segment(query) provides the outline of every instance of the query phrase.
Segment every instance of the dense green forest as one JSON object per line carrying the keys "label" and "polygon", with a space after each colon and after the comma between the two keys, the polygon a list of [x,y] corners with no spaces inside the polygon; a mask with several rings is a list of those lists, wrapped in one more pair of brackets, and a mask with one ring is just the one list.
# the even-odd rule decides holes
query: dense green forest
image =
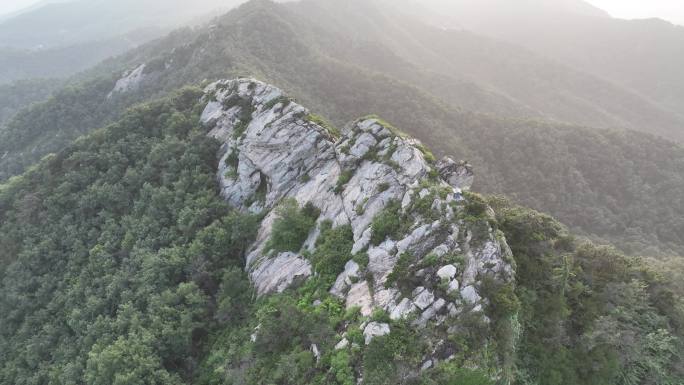
{"label": "dense green forest", "polygon": [[2,279],[0,349],[0,383],[15,384],[59,383],[64,384],[179,384],[191,374],[214,321],[215,304],[231,295],[248,296],[244,286],[232,287],[246,281],[241,271],[241,252],[255,234],[256,218],[234,213],[218,198],[215,177],[217,144],[205,136],[206,131],[198,126],[198,91],[186,90],[173,97],[128,111],[120,122],[75,143],[65,151],[45,159],[22,176],[14,178],[0,188],[0,206]]}
{"label": "dense green forest", "polygon": [[32,104],[46,99],[56,90],[63,85],[60,81],[52,79],[36,79],[20,81],[5,85],[0,85],[0,125],[10,119],[19,111]]}
{"label": "dense green forest", "polygon": [[[574,240],[565,228],[550,217],[514,205],[501,198],[488,199],[496,213],[490,225],[504,233],[514,254],[517,272],[515,292],[501,290],[486,310],[489,317],[516,317],[518,330],[503,328],[490,335],[475,322],[454,335],[463,348],[463,355],[413,376],[407,375],[426,353],[420,332],[406,321],[391,321],[380,311],[367,318],[391,323],[393,332],[364,345],[362,333],[348,333],[350,348],[334,350],[341,325],[356,325],[368,320],[327,293],[332,281],[328,269],[337,254],[347,254],[344,229],[325,231],[316,258],[319,273],[299,287],[279,295],[256,298],[243,271],[245,249],[253,241],[261,217],[234,212],[219,196],[216,178],[218,142],[205,136],[208,128],[198,125],[201,91],[191,88],[126,111],[119,121],[80,139],[0,186],[0,363],[0,383],[25,384],[354,384],[355,373],[361,373],[366,384],[445,384],[493,385],[487,368],[466,367],[470,355],[479,355],[477,340],[514,341],[505,353],[513,360],[509,379],[521,384],[567,385],[680,384],[684,375],[681,358],[684,316],[681,276],[670,269],[682,260],[649,265],[638,259],[626,257],[615,250]],[[283,210],[275,227],[291,232],[308,219],[296,209]],[[310,349],[316,343],[320,358]]]}

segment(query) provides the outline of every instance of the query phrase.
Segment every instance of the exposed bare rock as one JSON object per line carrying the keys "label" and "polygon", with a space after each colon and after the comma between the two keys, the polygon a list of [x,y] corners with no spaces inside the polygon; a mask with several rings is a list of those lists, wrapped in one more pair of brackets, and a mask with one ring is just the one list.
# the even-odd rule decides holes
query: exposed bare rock
{"label": "exposed bare rock", "polygon": [[[363,316],[368,316],[377,308],[386,310],[394,320],[408,317],[420,309],[420,324],[441,323],[446,316],[460,316],[460,307],[435,296],[458,293],[468,303],[476,307],[486,303],[479,292],[481,279],[485,276],[504,281],[512,281],[513,273],[509,250],[503,238],[497,238],[492,230],[479,227],[475,233],[463,219],[464,202],[468,198],[461,192],[471,187],[473,176],[470,165],[446,158],[436,163],[417,140],[408,137],[376,118],[365,118],[349,124],[340,135],[308,118],[310,111],[285,97],[281,90],[251,79],[215,82],[206,89],[208,102],[201,120],[211,128],[210,135],[222,142],[218,174],[222,196],[236,208],[265,215],[256,240],[246,254],[246,266],[259,295],[282,291],[314,273],[304,251],[314,252],[322,221],[330,221],[335,226],[352,225],[353,247],[344,271],[339,274],[330,292],[344,300],[348,308],[359,307]],[[284,199],[294,199],[302,206],[311,203],[320,210],[320,217],[300,252],[272,254],[264,250],[276,218],[275,207]],[[373,221],[390,207],[403,223],[400,230],[373,244],[374,236]],[[402,295],[396,281],[411,277],[413,296]],[[402,257],[409,277],[391,276]],[[367,254],[368,266],[361,267],[351,257],[361,253]],[[444,279],[449,286],[436,291]]]}
{"label": "exposed bare rock", "polygon": [[470,189],[474,181],[474,174],[472,170],[472,166],[466,162],[455,162],[452,158],[445,157],[438,162],[436,166],[442,179],[448,182],[453,187],[466,191]]}
{"label": "exposed bare rock", "polygon": [[337,350],[341,350],[346,348],[349,346],[349,342],[347,338],[343,338],[342,340],[335,345],[334,349]]}
{"label": "exposed bare rock", "polygon": [[365,328],[363,332],[365,339],[365,345],[369,345],[373,338],[386,335],[390,333],[390,327],[387,323],[370,322]]}
{"label": "exposed bare rock", "polygon": [[124,76],[117,81],[112,91],[108,94],[107,98],[110,98],[119,93],[125,93],[131,91],[137,90],[140,86],[146,75],[145,74],[146,64],[142,64],[136,68],[124,74]]}
{"label": "exposed bare rock", "polygon": [[359,307],[363,316],[367,316],[371,315],[373,308],[373,300],[368,283],[364,281],[353,285],[352,286],[347,295],[346,304],[346,308]]}
{"label": "exposed bare rock", "polygon": [[330,293],[339,297],[343,297],[345,289],[353,284],[353,280],[359,278],[359,272],[360,268],[358,264],[352,260],[351,260],[346,263],[344,272],[341,273],[337,278],[335,283],[330,291]]}
{"label": "exposed bare rock", "polygon": [[461,291],[461,296],[467,303],[471,304],[475,304],[481,302],[481,298],[474,286],[465,286]]}
{"label": "exposed bare rock", "polygon": [[308,277],[312,274],[312,268],[310,262],[298,255],[290,252],[279,253],[275,258],[264,259],[252,273],[252,279],[258,291],[263,293],[270,292],[276,292],[280,293],[289,287],[297,280],[302,280]]}
{"label": "exposed bare rock", "polygon": [[457,272],[457,268],[450,264],[445,266],[444,266],[437,271],[437,276],[442,279],[450,279],[454,278]]}
{"label": "exposed bare rock", "polygon": [[414,297],[413,301],[416,306],[422,310],[424,310],[428,307],[433,303],[435,298],[433,293],[429,290],[422,287],[418,287],[414,292]]}
{"label": "exposed bare rock", "polygon": [[417,311],[417,307],[408,298],[404,298],[397,306],[393,308],[390,314],[390,319],[395,320],[405,318],[416,311]]}

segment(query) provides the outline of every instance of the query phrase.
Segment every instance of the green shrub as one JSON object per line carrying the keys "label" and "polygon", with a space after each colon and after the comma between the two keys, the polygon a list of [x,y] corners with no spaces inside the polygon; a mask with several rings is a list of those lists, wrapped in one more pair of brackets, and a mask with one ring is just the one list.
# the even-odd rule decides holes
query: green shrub
{"label": "green shrub", "polygon": [[392,323],[390,334],[383,336],[374,338],[364,352],[363,363],[363,371],[364,384],[371,385],[393,385],[402,383],[401,372],[397,369],[401,367],[415,367],[420,366],[426,345],[421,340],[413,327],[406,322]]}
{"label": "green shrub", "polygon": [[250,123],[250,121],[246,120],[240,120],[234,125],[233,138],[237,140],[242,137]]}
{"label": "green shrub", "polygon": [[346,350],[341,350],[334,353],[331,359],[330,372],[338,385],[355,385],[356,383],[350,356]]}
{"label": "green shrub", "polygon": [[308,114],[305,119],[308,121],[318,125],[323,128],[335,139],[339,138],[341,135],[340,131],[330,123],[324,118],[322,116],[314,114]]}
{"label": "green shrub", "polygon": [[354,174],[354,170],[344,170],[340,175],[340,176],[337,182],[336,187],[334,191],[336,194],[340,194],[344,189],[348,182],[350,181]]}
{"label": "green shrub", "polygon": [[276,98],[275,98],[264,104],[263,109],[264,110],[269,110],[276,106],[278,104],[282,104],[284,108],[288,106],[292,101],[292,99],[286,96],[283,95]]}
{"label": "green shrub", "polygon": [[438,366],[423,373],[420,385],[494,385],[495,382],[488,376],[485,371],[460,367],[453,363],[447,362]]}
{"label": "green shrub", "polygon": [[405,133],[391,124],[377,116],[378,115],[369,115],[359,119],[359,123],[361,121],[372,119],[376,120],[377,123],[386,128],[395,136],[402,138],[407,138],[410,136]]}
{"label": "green shrub", "polygon": [[233,148],[226,158],[225,160],[225,164],[231,169],[230,171],[237,173],[237,171],[239,164],[239,152],[237,148]]}
{"label": "green shrub", "polygon": [[354,263],[355,262],[359,265],[361,269],[365,269],[369,263],[369,259],[368,254],[364,252],[361,252],[353,256]]}
{"label": "green shrub", "polygon": [[425,159],[428,163],[432,164],[436,162],[436,158],[433,154],[427,147],[420,143],[419,142],[416,146],[423,154]]}
{"label": "green shrub", "polygon": [[313,228],[320,213],[321,212],[309,203],[301,210],[294,199],[285,200],[277,209],[278,218],[274,221],[271,237],[266,246],[265,250],[269,251],[272,250],[277,253],[286,251],[297,252],[301,249],[304,242]]}
{"label": "green shrub", "polygon": [[464,193],[466,199],[465,210],[466,215],[478,218],[484,216],[487,210],[487,203],[484,198],[477,194],[476,193]]}
{"label": "green shrub", "polygon": [[415,201],[412,206],[412,211],[420,215],[427,220],[430,221],[438,219],[440,215],[440,213],[432,209],[433,204],[437,196],[435,192],[431,189],[430,193],[422,198],[418,197]]}
{"label": "green shrub", "polygon": [[351,225],[345,225],[333,229],[330,220],[321,224],[321,233],[316,244],[316,249],[312,256],[312,260],[315,271],[321,274],[336,276],[344,270],[344,266],[351,258],[351,251],[354,243]]}
{"label": "green shrub", "polygon": [[389,202],[385,209],[374,218],[371,225],[372,231],[371,243],[374,245],[378,245],[388,238],[395,238],[399,236],[404,225],[401,213],[401,203],[395,200]]}
{"label": "green shrub", "polygon": [[400,256],[392,272],[388,276],[385,286],[388,288],[392,286],[394,283],[398,283],[404,278],[409,276],[409,269],[415,258],[411,254],[407,253],[400,254]]}

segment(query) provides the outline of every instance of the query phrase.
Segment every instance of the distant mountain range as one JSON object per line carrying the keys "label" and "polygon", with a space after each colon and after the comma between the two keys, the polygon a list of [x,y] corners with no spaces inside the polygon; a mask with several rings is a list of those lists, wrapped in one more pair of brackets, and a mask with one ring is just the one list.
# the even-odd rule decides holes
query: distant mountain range
{"label": "distant mountain range", "polygon": [[[468,30],[525,47],[539,54],[612,83],[624,90],[637,94],[647,101],[679,121],[674,128],[678,132],[676,138],[681,139],[684,128],[680,121],[684,115],[684,77],[680,76],[684,63],[684,28],[659,19],[633,20],[615,19],[581,1],[511,1],[493,0],[475,1],[467,0],[457,1],[421,0],[412,3],[421,5],[415,11],[426,6],[432,11],[424,14],[427,20],[438,26]],[[645,120],[644,126],[653,125],[653,121]],[[547,4],[542,9],[536,3]]]}
{"label": "distant mountain range", "polygon": [[109,0],[50,0],[40,2],[28,8],[0,17],[0,84],[17,80],[41,77],[67,77],[86,69],[107,58],[118,55],[143,43],[162,36],[175,28],[200,22],[219,14],[244,1],[241,0],[200,0],[191,2],[176,0],[171,1],[153,0],[138,1],[134,0],[113,1]]}

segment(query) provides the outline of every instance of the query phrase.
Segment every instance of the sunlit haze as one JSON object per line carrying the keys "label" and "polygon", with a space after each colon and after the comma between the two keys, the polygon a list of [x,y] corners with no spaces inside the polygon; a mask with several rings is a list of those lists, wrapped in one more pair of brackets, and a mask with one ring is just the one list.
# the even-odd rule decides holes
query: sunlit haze
{"label": "sunlit haze", "polygon": [[34,4],[39,2],[41,0],[5,0],[0,2],[0,15],[16,11]]}
{"label": "sunlit haze", "polygon": [[586,1],[608,12],[614,17],[627,19],[656,17],[664,19],[677,24],[684,24],[684,3],[676,0],[588,0]]}
{"label": "sunlit haze", "polygon": [[[679,24],[684,24],[684,3],[673,0],[585,0],[588,2],[608,12],[614,17],[630,19],[637,18],[647,18],[658,17]],[[10,13],[40,2],[42,0],[4,0],[0,2],[0,15]]]}

